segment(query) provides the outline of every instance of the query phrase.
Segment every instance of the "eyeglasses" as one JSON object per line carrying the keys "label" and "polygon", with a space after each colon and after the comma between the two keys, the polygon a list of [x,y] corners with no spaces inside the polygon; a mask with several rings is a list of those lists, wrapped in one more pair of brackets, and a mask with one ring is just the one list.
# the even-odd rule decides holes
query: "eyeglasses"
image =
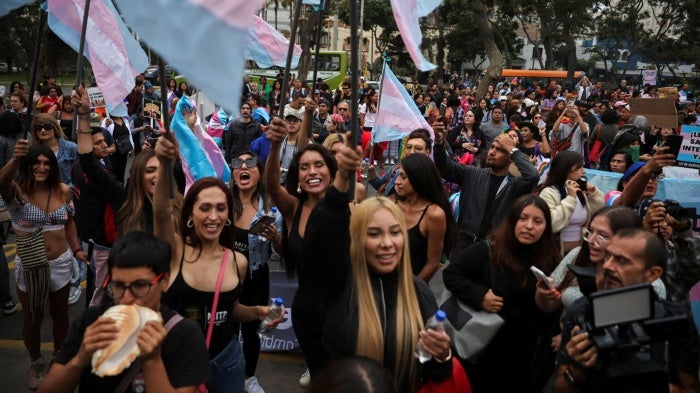
{"label": "eyeglasses", "polygon": [[610,238],[587,228],[582,228],[582,239],[590,244],[594,242],[598,243],[593,245],[603,246],[609,242]]}
{"label": "eyeglasses", "polygon": [[341,107],[337,108],[339,112],[340,111],[347,111],[350,109],[346,108],[339,108]]}
{"label": "eyeglasses", "polygon": [[137,280],[126,286],[123,282],[117,281],[111,281],[107,287],[108,294],[114,299],[120,299],[124,296],[127,288],[135,298],[140,298],[148,295],[152,286],[162,279],[165,273],[159,273],[152,281],[142,280]]}
{"label": "eyeglasses", "polygon": [[37,124],[33,127],[36,132],[40,132],[42,129],[48,131],[49,131],[53,130],[53,126],[50,124]]}
{"label": "eyeglasses", "polygon": [[242,167],[243,163],[249,168],[257,166],[258,161],[257,157],[251,157],[244,159],[238,158],[234,158],[231,162],[231,167],[234,169],[238,169]]}

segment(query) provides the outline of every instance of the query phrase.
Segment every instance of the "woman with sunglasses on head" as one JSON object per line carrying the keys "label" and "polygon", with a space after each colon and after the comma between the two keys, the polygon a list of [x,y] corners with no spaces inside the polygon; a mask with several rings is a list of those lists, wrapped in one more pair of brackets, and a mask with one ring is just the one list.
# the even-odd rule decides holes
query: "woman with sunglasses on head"
{"label": "woman with sunglasses on head", "polygon": [[[257,155],[249,151],[240,154],[231,161],[232,174],[231,189],[233,200],[234,219],[232,224],[234,241],[233,248],[248,258],[249,264],[239,303],[250,306],[263,306],[269,304],[270,294],[269,267],[267,263],[274,248],[280,251],[282,244],[282,216],[276,211],[266,191],[264,183],[264,165]],[[261,344],[257,332],[260,325],[259,319],[240,324],[243,341],[243,353],[245,361],[245,391],[252,393],[259,393],[263,392],[255,375]],[[254,225],[265,216],[274,216],[274,221],[266,225]]]}
{"label": "woman with sunglasses on head", "polygon": [[[200,179],[193,184],[186,195],[180,216],[179,231],[177,231],[172,218],[172,201],[168,197],[168,182],[162,180],[172,176],[171,163],[178,157],[178,147],[172,134],[169,132],[159,138],[155,148],[160,164],[153,202],[154,218],[154,234],[170,243],[172,254],[170,265],[170,280],[164,302],[187,318],[195,320],[206,335],[212,369],[212,380],[207,386],[209,392],[244,392],[244,365],[240,345],[235,332],[236,322],[248,322],[257,319],[262,320],[269,312],[268,306],[244,306],[239,301],[248,267],[246,258],[239,252],[231,250],[234,240],[234,215],[233,198],[229,189],[220,179],[209,177]],[[190,127],[196,120],[196,113],[189,111],[183,114]],[[283,312],[271,326],[275,326],[283,318]],[[214,320],[207,317],[214,314]]]}
{"label": "woman with sunglasses on head", "polygon": [[[23,341],[32,361],[29,369],[28,386],[35,390],[44,377],[47,364],[41,354],[41,328],[44,312],[44,306],[47,300],[53,323],[54,355],[58,352],[67,334],[69,317],[68,303],[74,256],[86,262],[86,257],[80,246],[75,223],[73,219],[74,211],[71,191],[68,185],[61,183],[60,169],[55,153],[47,146],[40,144],[29,147],[27,140],[19,140],[14,149],[14,156],[0,171],[0,193],[8,206],[17,239],[17,250],[15,275],[18,296],[23,306]],[[17,179],[12,181],[17,170]]]}
{"label": "woman with sunglasses on head", "polygon": [[55,116],[48,114],[44,114],[40,113],[35,116],[32,122],[31,129],[32,131],[29,137],[29,145],[41,144],[50,148],[54,153],[59,163],[61,182],[72,188],[71,168],[78,159],[77,143],[67,140]]}

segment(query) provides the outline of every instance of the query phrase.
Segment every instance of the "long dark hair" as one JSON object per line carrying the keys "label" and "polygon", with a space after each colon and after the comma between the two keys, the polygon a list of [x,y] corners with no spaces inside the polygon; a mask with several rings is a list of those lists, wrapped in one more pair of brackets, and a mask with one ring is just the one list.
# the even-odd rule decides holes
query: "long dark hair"
{"label": "long dark hair", "polygon": [[35,191],[36,185],[32,169],[33,164],[37,162],[40,155],[45,156],[49,161],[50,167],[48,176],[46,180],[47,187],[52,190],[60,189],[61,180],[58,162],[55,153],[48,147],[42,144],[38,144],[30,147],[26,156],[22,157],[19,163],[19,168],[18,172],[17,183],[25,194],[30,195]]}
{"label": "long dark hair", "polygon": [[[256,153],[249,151],[245,151],[245,152],[238,154],[235,158],[245,155],[249,155],[257,159],[257,167],[260,175],[254,192],[252,196],[252,200],[250,201],[257,210],[257,202],[261,197],[263,200],[263,207],[266,212],[271,208],[271,202],[266,191],[264,183],[264,163]],[[243,202],[240,198],[240,191],[237,184],[232,179],[231,184],[231,191],[233,199],[233,205],[234,215],[236,219],[240,218],[243,213]]]}
{"label": "long dark hair", "polygon": [[[545,181],[542,185],[542,189],[552,186],[558,190],[562,199],[566,197],[567,195],[565,183],[573,167],[577,169],[583,167],[584,163],[584,157],[580,154],[576,152],[568,150],[559,152],[551,162],[547,177]],[[585,204],[585,200],[581,202]]]}
{"label": "long dark hair", "polygon": [[[193,228],[189,228],[186,223],[193,212],[194,205],[199,195],[203,190],[214,187],[218,188],[224,192],[228,208],[228,215],[227,219],[233,222],[233,198],[231,192],[227,186],[222,180],[212,177],[206,177],[195,182],[188,191],[185,197],[180,218],[180,234],[187,244],[193,247],[201,249],[201,241]],[[224,247],[229,248],[234,244],[233,224],[224,226],[219,238],[219,243]]]}
{"label": "long dark hair", "polygon": [[515,235],[515,227],[523,210],[528,206],[532,205],[542,211],[546,222],[545,230],[539,240],[528,248],[527,256],[532,258],[531,265],[535,266],[547,273],[552,271],[556,262],[560,261],[559,247],[552,231],[551,215],[549,207],[543,199],[536,195],[528,194],[517,199],[512,205],[505,218],[489,237],[491,242],[490,253],[491,262],[497,269],[502,270],[506,269],[511,270],[522,285],[527,282],[528,267],[522,262],[524,255],[521,255],[524,247],[517,239]]}
{"label": "long dark hair", "polygon": [[337,172],[337,163],[332,152],[321,145],[317,144],[310,144],[297,152],[294,156],[289,166],[285,184],[285,188],[289,194],[303,200],[307,198],[306,192],[302,190],[301,193],[297,193],[299,178],[299,165],[301,157],[307,152],[311,151],[318,152],[322,157],[326,165],[329,169],[332,180]]}
{"label": "long dark hair", "polygon": [[452,248],[457,230],[451,207],[445,189],[442,184],[441,178],[437,169],[433,162],[428,156],[421,154],[412,154],[405,157],[401,160],[402,167],[416,193],[429,202],[438,205],[445,213],[447,226],[444,240],[443,251],[448,256]]}
{"label": "long dark hair", "polygon": [[[636,212],[629,208],[624,206],[610,206],[602,209],[593,214],[591,221],[600,216],[607,218],[613,236],[621,229],[626,228],[642,228],[642,219]],[[574,260],[573,264],[578,266],[589,267],[593,265],[590,259],[590,250],[588,242],[583,241],[576,259]],[[571,286],[575,277],[571,271],[567,271],[566,275],[558,289],[560,292]]]}

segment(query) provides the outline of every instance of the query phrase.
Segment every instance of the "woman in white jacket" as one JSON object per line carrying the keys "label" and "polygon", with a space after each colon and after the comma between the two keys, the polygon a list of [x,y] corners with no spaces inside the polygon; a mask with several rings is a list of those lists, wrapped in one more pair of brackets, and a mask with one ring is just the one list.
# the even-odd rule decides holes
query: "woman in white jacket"
{"label": "woman in white jacket", "polygon": [[604,193],[591,184],[585,183],[585,189],[581,189],[584,183],[582,178],[585,174],[583,155],[572,151],[562,151],[551,161],[551,165],[547,178],[539,195],[544,199],[550,208],[552,219],[553,232],[558,236],[560,244],[560,251],[564,254],[581,244],[581,229],[589,225],[592,215],[605,206]]}

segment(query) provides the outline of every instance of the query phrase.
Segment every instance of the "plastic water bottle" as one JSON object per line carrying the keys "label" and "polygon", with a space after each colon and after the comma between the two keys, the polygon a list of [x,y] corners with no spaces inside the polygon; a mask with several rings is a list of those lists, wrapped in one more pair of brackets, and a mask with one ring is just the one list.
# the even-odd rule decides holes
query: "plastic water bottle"
{"label": "plastic water bottle", "polygon": [[369,164],[369,158],[365,158],[361,164],[361,178],[367,178],[368,174]]}
{"label": "plastic water bottle", "polygon": [[[444,330],[444,322],[446,318],[446,313],[442,310],[438,310],[435,315],[430,318],[426,324],[426,330],[430,329],[433,330],[440,331]],[[420,341],[419,341],[416,346],[414,354],[421,364],[429,361],[433,356],[426,352],[422,345]]]}
{"label": "plastic water bottle", "polygon": [[268,326],[273,321],[277,319],[281,315],[283,302],[282,298],[276,297],[278,298],[271,299],[269,305],[269,312],[262,322],[258,330],[258,334],[260,339],[271,338],[273,329]]}

